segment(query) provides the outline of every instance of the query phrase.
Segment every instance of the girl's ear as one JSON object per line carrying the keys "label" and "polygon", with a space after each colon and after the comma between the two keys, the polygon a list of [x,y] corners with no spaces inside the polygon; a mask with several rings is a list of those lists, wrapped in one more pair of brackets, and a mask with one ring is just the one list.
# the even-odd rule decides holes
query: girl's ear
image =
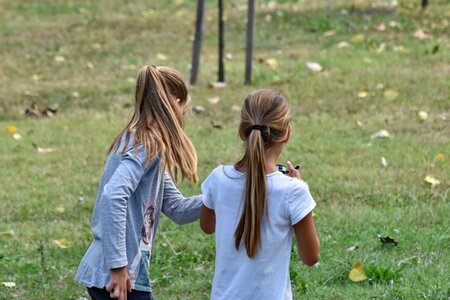
{"label": "girl's ear", "polygon": [[284,143],[288,143],[289,140],[291,135],[291,125],[290,123],[286,133],[285,137],[282,142]]}
{"label": "girl's ear", "polygon": [[241,140],[245,142],[245,136],[243,132],[239,130],[238,129],[239,136]]}

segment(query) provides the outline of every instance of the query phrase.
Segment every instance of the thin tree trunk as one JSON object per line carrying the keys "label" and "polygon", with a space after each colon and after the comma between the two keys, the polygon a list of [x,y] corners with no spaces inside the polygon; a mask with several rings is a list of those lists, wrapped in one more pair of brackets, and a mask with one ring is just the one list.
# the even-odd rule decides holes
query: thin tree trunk
{"label": "thin tree trunk", "polygon": [[247,30],[246,53],[246,59],[245,80],[245,84],[247,85],[251,84],[252,61],[253,51],[253,37],[254,33],[255,13],[255,1],[253,0],[248,0],[248,9]]}
{"label": "thin tree trunk", "polygon": [[203,23],[204,12],[205,4],[205,0],[198,0],[197,7],[197,12],[195,30],[195,36],[193,44],[193,48],[192,63],[191,73],[190,84],[194,85],[196,83],[199,67],[201,47],[202,43]]}

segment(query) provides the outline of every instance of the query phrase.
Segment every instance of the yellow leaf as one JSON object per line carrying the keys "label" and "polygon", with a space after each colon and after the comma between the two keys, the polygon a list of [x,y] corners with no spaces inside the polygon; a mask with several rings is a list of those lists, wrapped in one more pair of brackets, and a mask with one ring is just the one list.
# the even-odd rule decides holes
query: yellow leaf
{"label": "yellow leaf", "polygon": [[62,239],[58,240],[54,240],[54,243],[60,248],[64,249],[69,247],[69,242],[65,239]]}
{"label": "yellow leaf", "polygon": [[150,10],[147,10],[143,12],[142,11],[142,16],[145,18],[151,18],[157,16],[157,12],[153,9],[148,9]]}
{"label": "yellow leaf", "polygon": [[385,98],[389,100],[393,100],[397,98],[399,94],[398,92],[394,90],[388,90],[390,89],[386,90],[385,90],[383,94]]}
{"label": "yellow leaf", "polygon": [[350,272],[348,278],[349,276],[349,279],[355,282],[363,281],[367,279],[367,277],[363,268],[363,266],[361,262],[357,260],[353,268]]}
{"label": "yellow leaf", "polygon": [[164,61],[168,59],[167,55],[166,55],[162,53],[157,53],[156,58],[158,60]]}
{"label": "yellow leaf", "polygon": [[366,98],[369,94],[367,90],[363,90],[359,92],[358,95],[359,98]]}
{"label": "yellow leaf", "polygon": [[57,55],[59,56],[55,56],[54,59],[56,62],[64,62],[65,61],[65,57],[63,56]]}
{"label": "yellow leaf", "polygon": [[91,62],[87,62],[86,65],[87,68],[91,70],[95,67],[94,66]]}
{"label": "yellow leaf", "polygon": [[434,177],[434,175],[430,173],[430,174],[427,175],[424,179],[424,181],[430,184],[431,184],[432,187],[436,186],[440,184],[440,181]]}
{"label": "yellow leaf", "polygon": [[278,66],[278,61],[274,58],[269,58],[265,61],[266,63],[269,67],[272,70],[276,70]]}
{"label": "yellow leaf", "polygon": [[6,128],[9,134],[13,134],[17,132],[17,128],[13,125],[7,125]]}
{"label": "yellow leaf", "polygon": [[427,112],[423,111],[419,111],[418,114],[418,118],[423,121],[427,120],[428,116]]}
{"label": "yellow leaf", "polygon": [[2,285],[9,288],[13,288],[16,287],[16,283],[14,282],[2,282]]}
{"label": "yellow leaf", "polygon": [[64,204],[60,204],[56,209],[59,213],[64,213],[65,209]]}
{"label": "yellow leaf", "polygon": [[364,57],[363,60],[364,62],[368,64],[372,64],[372,60],[368,57]]}
{"label": "yellow leaf", "polygon": [[365,40],[365,36],[362,34],[358,34],[354,35],[351,39],[351,42],[357,44],[355,43],[360,43],[364,41]]}
{"label": "yellow leaf", "polygon": [[439,160],[444,160],[444,154],[443,153],[439,153],[436,155],[436,159]]}
{"label": "yellow leaf", "polygon": [[359,121],[356,121],[357,126],[362,127],[363,127],[363,123],[362,122],[358,120]]}

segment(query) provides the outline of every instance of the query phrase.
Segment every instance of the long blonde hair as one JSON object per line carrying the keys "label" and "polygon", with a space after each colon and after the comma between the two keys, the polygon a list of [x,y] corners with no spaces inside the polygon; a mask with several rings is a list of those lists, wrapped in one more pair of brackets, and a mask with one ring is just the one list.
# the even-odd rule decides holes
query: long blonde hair
{"label": "long blonde hair", "polygon": [[125,143],[119,153],[123,154],[129,143],[131,131],[135,130],[134,149],[136,150],[138,145],[142,144],[148,156],[148,162],[160,152],[164,169],[169,171],[176,181],[179,167],[182,179],[186,178],[197,183],[197,157],[195,149],[183,129],[183,119],[189,99],[187,88],[180,74],[174,69],[167,67],[146,66],[141,69],[137,78],[135,96],[135,109],[132,118],[115,139],[109,148],[107,152],[118,151],[123,134],[125,137]]}
{"label": "long blonde hair", "polygon": [[282,142],[285,138],[289,126],[290,118],[290,110],[286,100],[282,95],[275,91],[270,89],[262,89],[254,92],[248,95],[245,100],[241,112],[241,118],[239,127],[239,131],[241,136],[245,142],[246,147],[244,157],[235,165],[239,168],[244,168],[247,172],[244,199],[244,204],[243,211],[235,232],[235,248],[239,249],[241,242],[245,245],[248,257],[254,257],[258,248],[261,244],[261,227],[264,211],[268,220],[266,177],[265,151],[276,143]]}

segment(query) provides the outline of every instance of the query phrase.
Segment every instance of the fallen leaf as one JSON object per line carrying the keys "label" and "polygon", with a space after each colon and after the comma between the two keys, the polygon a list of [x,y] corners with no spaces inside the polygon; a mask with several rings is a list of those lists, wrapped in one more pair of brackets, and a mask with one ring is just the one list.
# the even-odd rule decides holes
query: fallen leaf
{"label": "fallen leaf", "polygon": [[277,59],[273,58],[269,58],[265,60],[265,62],[269,67],[273,71],[277,69],[278,65],[278,63]]}
{"label": "fallen leaf", "polygon": [[241,111],[241,107],[237,105],[232,105],[231,108],[232,111],[239,112]]}
{"label": "fallen leaf", "polygon": [[12,288],[16,287],[16,283],[14,282],[2,282],[2,285],[8,288]]}
{"label": "fallen leaf", "polygon": [[9,134],[13,134],[17,132],[17,128],[13,125],[7,125],[6,127],[7,131]]}
{"label": "fallen leaf", "polygon": [[440,181],[434,177],[434,175],[430,173],[430,174],[427,175],[424,179],[424,181],[430,184],[431,184],[432,187],[434,187],[440,184]]}
{"label": "fallen leaf", "polygon": [[152,9],[148,9],[150,10],[147,10],[143,12],[142,11],[142,16],[145,18],[150,18],[154,17],[158,15],[156,11],[157,10]]}
{"label": "fallen leaf", "polygon": [[436,156],[436,160],[444,160],[444,154],[442,153],[438,153]]}
{"label": "fallen leaf", "polygon": [[94,49],[98,49],[102,48],[102,45],[99,43],[95,43],[90,46]]}
{"label": "fallen leaf", "polygon": [[338,43],[337,46],[339,48],[345,48],[350,47],[350,44],[349,43],[345,41],[342,41]]}
{"label": "fallen leaf", "polygon": [[55,56],[54,59],[56,62],[64,62],[65,61],[65,57],[63,56],[57,55],[59,56]]}
{"label": "fallen leaf", "polygon": [[398,27],[399,27],[399,24],[395,21],[389,21],[388,25],[393,28]]}
{"label": "fallen leaf", "polygon": [[417,115],[420,120],[423,121],[427,120],[428,118],[428,113],[424,111],[419,111]]}
{"label": "fallen leaf", "polygon": [[91,62],[87,62],[86,65],[87,68],[91,70],[95,67],[94,66]]}
{"label": "fallen leaf", "polygon": [[368,57],[364,57],[363,60],[364,62],[368,64],[372,64],[372,60]]}
{"label": "fallen leaf", "polygon": [[324,38],[325,37],[329,37],[332,36],[336,34],[336,31],[334,30],[329,30],[331,31],[327,31],[323,33]]}
{"label": "fallen leaf", "polygon": [[204,107],[200,105],[196,105],[193,107],[193,111],[197,113],[201,113],[205,111],[205,107]]}
{"label": "fallen leaf", "polygon": [[429,35],[425,33],[423,29],[420,28],[414,32],[413,36],[418,39],[421,40],[427,39],[431,37]]}
{"label": "fallen leaf", "polygon": [[388,100],[393,100],[397,98],[399,94],[397,91],[388,89],[389,90],[385,90],[383,93],[384,98]]}
{"label": "fallen leaf", "polygon": [[74,91],[72,94],[72,95],[74,98],[78,98],[80,95],[80,93],[78,91]]}
{"label": "fallen leaf", "polygon": [[359,121],[356,121],[357,126],[362,127],[363,127],[363,123],[362,122],[358,120]]}
{"label": "fallen leaf", "polygon": [[371,139],[382,138],[389,138],[391,137],[388,131],[383,129],[384,130],[381,130],[371,135]]}
{"label": "fallen leaf", "polygon": [[168,56],[162,53],[157,53],[156,58],[158,60],[162,61],[166,61],[168,58]]}
{"label": "fallen leaf", "polygon": [[32,79],[35,81],[39,81],[40,79],[40,77],[38,76],[39,75],[33,74]]}
{"label": "fallen leaf", "polygon": [[383,246],[386,245],[392,245],[397,246],[398,244],[398,242],[397,242],[392,238],[388,236],[385,237],[379,236],[379,238]]}
{"label": "fallen leaf", "polygon": [[353,268],[349,273],[349,279],[355,282],[363,281],[367,279],[362,263],[360,261],[356,261],[356,262],[353,267]]}
{"label": "fallen leaf", "polygon": [[361,98],[366,98],[369,94],[367,90],[360,90],[362,91],[358,92],[358,97]]}
{"label": "fallen leaf", "polygon": [[225,57],[230,60],[233,59],[233,54],[231,53],[226,53]]}
{"label": "fallen leaf", "polygon": [[352,35],[351,42],[355,44],[363,42],[365,40],[365,36],[362,34],[357,34],[353,36]]}
{"label": "fallen leaf", "polygon": [[226,87],[226,83],[224,82],[216,82],[212,83],[208,82],[208,87],[209,89],[213,89],[213,88],[215,89],[224,88]]}
{"label": "fallen leaf", "polygon": [[356,245],[351,246],[346,249],[348,252],[352,252],[358,249],[359,247],[358,243],[354,244]]}
{"label": "fallen leaf", "polygon": [[209,99],[208,98],[208,102],[212,104],[216,104],[220,102],[220,97],[217,96]]}
{"label": "fallen leaf", "polygon": [[54,152],[55,150],[52,148],[41,147],[37,147],[37,149],[38,153],[42,153],[42,154]]}
{"label": "fallen leaf", "polygon": [[65,209],[64,204],[61,204],[56,208],[57,212],[62,213],[66,212],[65,211]]}
{"label": "fallen leaf", "polygon": [[407,50],[404,46],[400,45],[396,46],[393,46],[394,53],[395,52],[407,52]]}
{"label": "fallen leaf", "polygon": [[54,240],[54,242],[59,248],[64,249],[69,247],[69,243],[67,239],[62,239],[58,240]]}
{"label": "fallen leaf", "polygon": [[306,67],[310,70],[314,72],[320,72],[324,69],[323,68],[319,63],[315,62],[307,62],[306,65]]}
{"label": "fallen leaf", "polygon": [[434,54],[435,54],[439,51],[440,45],[438,44],[436,44],[433,48],[431,53]]}
{"label": "fallen leaf", "polygon": [[213,128],[222,129],[223,127],[221,123],[215,120],[214,120],[210,122],[213,127]]}
{"label": "fallen leaf", "polygon": [[22,137],[19,133],[15,133],[11,135],[13,136],[12,137],[16,140],[20,140]]}
{"label": "fallen leaf", "polygon": [[377,31],[384,32],[386,29],[386,27],[384,23],[380,23],[376,25],[375,24],[375,28]]}
{"label": "fallen leaf", "polygon": [[385,157],[381,157],[380,162],[383,167],[387,167],[388,165],[387,161]]}

